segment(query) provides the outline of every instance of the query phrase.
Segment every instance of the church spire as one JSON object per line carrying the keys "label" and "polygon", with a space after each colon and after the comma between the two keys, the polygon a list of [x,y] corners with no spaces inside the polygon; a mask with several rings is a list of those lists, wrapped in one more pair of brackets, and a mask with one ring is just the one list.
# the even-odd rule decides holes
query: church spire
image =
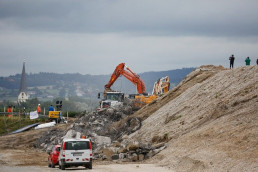
{"label": "church spire", "polygon": [[25,61],[24,59],[22,72],[21,79],[20,88],[19,92],[26,92],[27,88],[26,83],[25,68]]}
{"label": "church spire", "polygon": [[20,88],[18,98],[18,103],[25,102],[26,102],[26,101],[28,98],[28,96],[26,92],[27,92],[26,80],[25,67],[25,61],[24,59],[22,72],[21,79]]}

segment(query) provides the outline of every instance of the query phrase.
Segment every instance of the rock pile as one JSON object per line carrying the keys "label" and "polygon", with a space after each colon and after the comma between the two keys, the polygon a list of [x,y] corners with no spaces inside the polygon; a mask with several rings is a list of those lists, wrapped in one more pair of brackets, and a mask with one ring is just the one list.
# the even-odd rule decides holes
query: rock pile
{"label": "rock pile", "polygon": [[118,130],[113,127],[111,127],[113,123],[125,118],[133,114],[133,110],[132,106],[128,105],[119,106],[101,109],[84,115],[84,116],[74,122],[68,129],[64,131],[54,128],[51,129],[42,135],[34,144],[34,146],[43,150],[51,149],[53,145],[60,144],[64,138],[81,138],[82,135],[85,135],[92,140],[94,159],[107,160],[135,161],[142,160],[151,157],[166,147],[164,143],[160,144],[153,145],[144,143],[140,143],[136,141],[129,139],[128,135],[140,129],[142,124],[140,119],[135,117],[129,117],[122,126]]}
{"label": "rock pile", "polygon": [[71,128],[72,129],[80,132],[87,136],[92,138],[98,136],[104,136],[109,137],[113,139],[117,136],[115,135],[121,135],[120,132],[114,131],[109,127],[115,122],[119,121],[124,118],[132,114],[133,112],[132,107],[127,105],[107,108],[104,108],[97,111],[94,111],[82,117],[76,121],[75,122]]}
{"label": "rock pile", "polygon": [[142,161],[145,159],[151,158],[153,156],[158,153],[162,150],[166,148],[166,146],[165,142],[160,143],[156,144],[146,143],[142,143],[131,139],[126,135],[124,135],[121,142],[116,141],[112,143],[109,147],[103,148],[99,150],[94,152],[94,157],[95,159],[108,160],[128,162],[137,161]]}
{"label": "rock pile", "polygon": [[42,135],[41,137],[34,142],[34,147],[39,148],[43,150],[45,150],[53,146],[54,145],[60,144],[62,142],[62,138],[65,134],[67,132],[60,129],[55,128],[51,128],[51,129],[43,134]]}

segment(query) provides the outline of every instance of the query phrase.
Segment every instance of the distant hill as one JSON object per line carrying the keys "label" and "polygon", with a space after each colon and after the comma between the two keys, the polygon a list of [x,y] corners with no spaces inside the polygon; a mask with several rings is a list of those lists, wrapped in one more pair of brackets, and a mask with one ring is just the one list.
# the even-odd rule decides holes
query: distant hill
{"label": "distant hill", "polygon": [[[75,96],[79,96],[87,98],[96,98],[97,92],[100,92],[104,90],[104,85],[109,81],[111,74],[107,75],[83,75],[78,73],[72,74],[61,74],[53,73],[42,72],[35,74],[26,74],[26,79],[28,90],[31,94],[32,97],[46,98],[59,97]],[[154,82],[160,78],[166,76],[170,76],[171,86],[177,85],[184,77],[196,68],[184,68],[180,69],[166,71],[154,72],[150,72],[140,73],[139,75],[145,83],[146,89],[148,93],[152,92]],[[19,90],[21,74],[18,74],[7,77],[0,77],[0,98],[1,100],[7,97],[14,97],[18,95],[18,90]],[[122,91],[128,94],[136,93],[136,87],[129,81],[123,77],[119,77],[112,87],[113,90]]]}

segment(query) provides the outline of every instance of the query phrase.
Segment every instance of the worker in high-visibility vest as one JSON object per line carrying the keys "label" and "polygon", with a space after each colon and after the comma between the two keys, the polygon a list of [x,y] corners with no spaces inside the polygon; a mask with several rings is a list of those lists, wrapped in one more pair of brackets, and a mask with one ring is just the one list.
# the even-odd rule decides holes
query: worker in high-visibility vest
{"label": "worker in high-visibility vest", "polygon": [[8,110],[7,108],[8,116],[8,117],[12,117],[12,106],[9,105]]}
{"label": "worker in high-visibility vest", "polygon": [[40,104],[38,104],[37,111],[38,115],[39,114],[41,113],[41,109]]}

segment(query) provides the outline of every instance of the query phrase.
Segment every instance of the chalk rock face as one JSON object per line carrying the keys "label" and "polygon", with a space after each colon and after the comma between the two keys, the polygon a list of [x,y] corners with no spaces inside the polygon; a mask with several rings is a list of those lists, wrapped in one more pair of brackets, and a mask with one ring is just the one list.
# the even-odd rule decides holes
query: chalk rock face
{"label": "chalk rock face", "polygon": [[111,144],[111,138],[110,137],[100,136],[95,136],[94,139],[96,145],[101,146],[107,146]]}
{"label": "chalk rock face", "polygon": [[81,133],[71,129],[72,130],[68,130],[66,134],[63,138],[66,139],[72,138],[79,139],[81,138]]}

